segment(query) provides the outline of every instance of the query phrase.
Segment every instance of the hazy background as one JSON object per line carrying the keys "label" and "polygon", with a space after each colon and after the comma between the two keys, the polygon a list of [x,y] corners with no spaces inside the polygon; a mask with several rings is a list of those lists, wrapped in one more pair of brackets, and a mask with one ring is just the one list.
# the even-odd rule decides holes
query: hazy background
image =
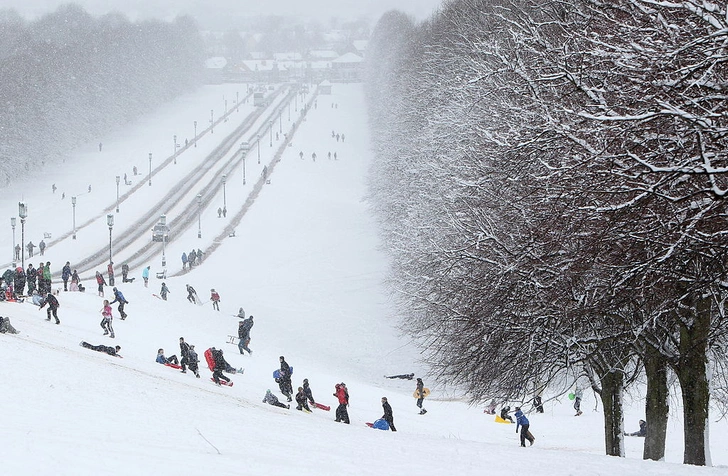
{"label": "hazy background", "polygon": [[268,0],[264,2],[257,0],[94,0],[77,0],[73,2],[54,0],[0,0],[0,8],[13,8],[25,17],[31,19],[54,10],[60,5],[74,3],[80,5],[92,15],[100,15],[112,12],[120,12],[133,20],[152,18],[170,20],[179,15],[189,15],[195,18],[203,29],[215,29],[231,27],[237,18],[261,15],[290,15],[302,17],[326,19],[332,17],[355,18],[365,16],[375,21],[385,12],[392,9],[398,9],[421,20],[427,17],[441,4],[443,0]]}

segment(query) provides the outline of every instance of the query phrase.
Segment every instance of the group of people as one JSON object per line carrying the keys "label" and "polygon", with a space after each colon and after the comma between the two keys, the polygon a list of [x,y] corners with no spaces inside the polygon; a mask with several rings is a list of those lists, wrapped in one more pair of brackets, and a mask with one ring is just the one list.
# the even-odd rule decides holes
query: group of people
{"label": "group of people", "polygon": [[203,258],[203,254],[202,250],[198,248],[196,251],[194,248],[188,253],[183,252],[181,257],[183,270],[188,269],[192,269],[196,265],[201,263]]}
{"label": "group of people", "polygon": [[[36,247],[39,249],[40,256],[44,256],[44,253],[47,245],[43,239],[37,246],[31,241],[25,247],[27,251],[28,257],[30,258],[34,257],[34,251]],[[15,260],[21,260],[21,255],[22,249],[20,244],[16,244],[14,250],[15,256]]]}
{"label": "group of people", "polygon": [[[51,292],[51,287],[52,277],[51,273],[50,262],[43,263],[41,262],[36,270],[31,262],[26,270],[19,266],[15,268],[9,268],[4,272],[0,278],[0,284],[3,292],[0,300],[16,300],[23,296],[26,296],[26,285],[27,287],[27,295],[32,295],[37,290],[39,295],[45,295]],[[63,269],[64,283],[64,290],[67,290],[67,283],[71,275],[69,262],[67,262]]]}

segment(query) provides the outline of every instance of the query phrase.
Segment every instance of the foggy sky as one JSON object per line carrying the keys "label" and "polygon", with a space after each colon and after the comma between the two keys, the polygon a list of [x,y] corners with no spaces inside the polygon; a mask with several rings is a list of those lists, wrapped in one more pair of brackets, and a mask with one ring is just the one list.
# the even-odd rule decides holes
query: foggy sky
{"label": "foggy sky", "polygon": [[385,11],[397,9],[414,16],[418,20],[427,19],[443,0],[77,0],[73,1],[51,0],[0,0],[0,8],[13,8],[29,20],[55,10],[58,6],[69,3],[77,3],[93,16],[113,12],[120,12],[133,20],[156,18],[164,20],[170,20],[179,15],[188,15],[199,18],[201,28],[214,28],[219,26],[211,23],[224,23],[227,19],[263,15],[292,15],[310,18],[320,18],[323,23],[330,18],[354,19],[365,15],[375,22]]}

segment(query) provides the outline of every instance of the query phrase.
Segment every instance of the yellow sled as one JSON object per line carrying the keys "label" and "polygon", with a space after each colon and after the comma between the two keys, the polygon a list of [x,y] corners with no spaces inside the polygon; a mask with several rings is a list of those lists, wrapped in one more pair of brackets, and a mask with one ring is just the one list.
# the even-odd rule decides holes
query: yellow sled
{"label": "yellow sled", "polygon": [[511,421],[502,419],[499,415],[496,415],[495,418],[495,422],[498,423],[514,423]]}

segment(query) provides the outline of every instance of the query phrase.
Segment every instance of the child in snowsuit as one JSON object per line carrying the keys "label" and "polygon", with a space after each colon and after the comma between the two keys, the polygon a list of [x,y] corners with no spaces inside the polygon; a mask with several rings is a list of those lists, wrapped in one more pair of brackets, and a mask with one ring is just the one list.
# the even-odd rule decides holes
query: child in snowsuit
{"label": "child in snowsuit", "polygon": [[212,307],[218,311],[220,310],[219,307],[220,298],[219,294],[214,290],[216,289],[211,289],[211,295]]}
{"label": "child in snowsuit", "polygon": [[60,306],[59,302],[53,294],[49,292],[46,297],[42,304],[40,305],[39,309],[42,309],[46,304],[48,305],[47,314],[47,321],[50,321],[52,315],[55,319],[55,323],[60,325],[60,321],[57,314],[57,310]]}
{"label": "child in snowsuit", "polygon": [[103,307],[101,311],[102,315],[102,320],[100,325],[104,331],[103,335],[110,335],[110,339],[115,337],[112,325],[112,309],[108,300],[104,300]]}
{"label": "child in snowsuit", "polygon": [[625,431],[625,436],[630,436],[645,437],[646,435],[646,422],[643,420],[639,420],[639,429],[637,432],[627,433]]}
{"label": "child in snowsuit", "polygon": [[307,398],[305,393],[303,387],[298,387],[298,391],[295,397],[297,404],[296,409],[300,411],[305,411],[310,413],[311,411],[307,403]]}
{"label": "child in snowsuit", "polygon": [[0,316],[0,333],[5,333],[16,334],[20,333],[10,324],[10,320],[9,317],[4,317]]}
{"label": "child in snowsuit", "polygon": [[525,448],[525,442],[527,439],[532,447],[535,439],[529,430],[529,421],[523,413],[520,408],[521,407],[516,407],[516,411],[514,415],[517,419],[516,428],[516,433],[519,433],[519,427],[520,425],[520,445]]}
{"label": "child in snowsuit", "polygon": [[291,405],[288,405],[281,403],[275,395],[273,395],[269,388],[266,392],[265,397],[264,395],[263,403],[268,403],[268,404],[280,407],[289,409]]}
{"label": "child in snowsuit", "polygon": [[164,282],[163,282],[161,287],[160,294],[161,298],[166,301],[167,300],[167,296],[170,292],[168,288]]}
{"label": "child in snowsuit", "polygon": [[348,392],[344,383],[340,383],[335,385],[335,392],[333,395],[339,400],[339,405],[336,410],[336,416],[335,421],[344,423],[349,424],[350,422],[347,409],[349,402],[349,397]]}
{"label": "child in snowsuit", "polygon": [[506,406],[501,409],[500,415],[501,419],[511,421],[509,422],[514,423],[513,419],[512,418],[509,414],[510,410],[510,406]]}

